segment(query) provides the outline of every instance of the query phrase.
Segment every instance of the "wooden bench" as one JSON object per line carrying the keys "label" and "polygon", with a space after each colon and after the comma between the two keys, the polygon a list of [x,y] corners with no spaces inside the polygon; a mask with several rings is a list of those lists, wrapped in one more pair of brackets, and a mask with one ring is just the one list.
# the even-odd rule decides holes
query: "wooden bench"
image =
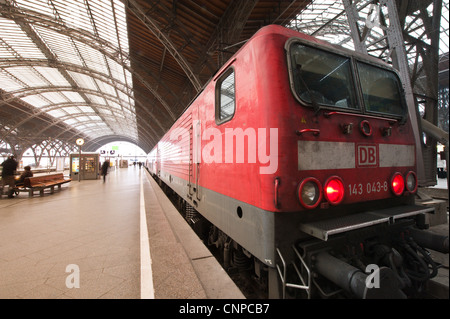
{"label": "wooden bench", "polygon": [[40,196],[44,196],[44,189],[50,188],[52,194],[56,185],[60,189],[62,184],[70,182],[71,181],[70,177],[69,179],[64,178],[63,172],[58,174],[42,175],[43,176],[29,177],[25,178],[23,185],[17,186],[15,188],[15,192],[28,192],[31,198],[36,190],[40,192]]}

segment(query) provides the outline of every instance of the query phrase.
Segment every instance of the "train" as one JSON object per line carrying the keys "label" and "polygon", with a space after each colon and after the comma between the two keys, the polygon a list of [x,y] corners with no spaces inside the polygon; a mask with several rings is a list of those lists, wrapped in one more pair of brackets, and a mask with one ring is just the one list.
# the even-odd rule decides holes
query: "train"
{"label": "train", "polygon": [[448,237],[436,237],[427,231],[425,216],[434,208],[415,204],[415,197],[418,187],[415,140],[400,78],[396,70],[379,59],[358,53],[278,25],[261,27],[216,73],[193,100],[147,156],[146,167],[159,183],[172,193],[185,218],[206,243],[217,248],[225,266],[247,269],[266,291],[269,298],[414,298],[422,292],[428,280],[436,275],[438,265],[428,256],[427,248],[448,252]]}

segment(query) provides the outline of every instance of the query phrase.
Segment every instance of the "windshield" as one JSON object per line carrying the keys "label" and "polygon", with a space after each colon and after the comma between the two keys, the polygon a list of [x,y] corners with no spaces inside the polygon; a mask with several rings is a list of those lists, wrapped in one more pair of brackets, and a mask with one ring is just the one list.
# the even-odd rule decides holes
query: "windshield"
{"label": "windshield", "polygon": [[[312,104],[318,111],[321,107],[357,110],[373,113],[380,113],[392,116],[404,116],[406,109],[402,96],[401,83],[395,72],[357,60],[354,68],[351,57],[349,57],[302,44],[294,41],[289,45],[289,51],[291,84],[296,98],[303,102]],[[359,88],[362,95],[357,94]],[[354,77],[356,71],[358,76]]]}
{"label": "windshield", "polygon": [[395,73],[370,65],[359,62],[357,64],[363,97],[366,110],[372,112],[386,113],[396,115],[403,115],[404,111],[402,107],[402,101],[400,92],[400,83]]}
{"label": "windshield", "polygon": [[295,91],[298,97],[304,102],[342,108],[357,108],[356,98],[351,69],[351,61],[349,58],[303,45],[299,43],[294,43],[291,48],[291,58],[292,72]]}

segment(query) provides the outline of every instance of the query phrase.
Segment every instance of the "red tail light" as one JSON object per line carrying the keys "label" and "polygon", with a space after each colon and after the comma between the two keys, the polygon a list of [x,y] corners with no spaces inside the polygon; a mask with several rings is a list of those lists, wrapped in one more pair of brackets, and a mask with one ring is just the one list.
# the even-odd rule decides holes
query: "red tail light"
{"label": "red tail light", "polygon": [[396,196],[398,196],[402,195],[405,187],[405,184],[403,176],[399,173],[395,173],[391,180],[391,188],[393,192]]}
{"label": "red tail light", "polygon": [[331,176],[325,183],[324,191],[325,197],[330,204],[335,205],[339,204],[343,199],[344,197],[344,185],[341,179],[342,178],[340,178],[336,176]]}

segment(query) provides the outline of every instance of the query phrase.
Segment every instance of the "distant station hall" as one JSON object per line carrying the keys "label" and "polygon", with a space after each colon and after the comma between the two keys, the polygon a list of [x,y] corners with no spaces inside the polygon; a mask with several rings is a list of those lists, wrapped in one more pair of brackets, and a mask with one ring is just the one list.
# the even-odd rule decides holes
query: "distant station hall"
{"label": "distant station hall", "polygon": [[294,305],[272,299],[449,299],[448,163],[449,91],[449,0],[296,0],[278,1],[195,0],[158,1],[136,0],[0,0],[0,299],[136,299],[167,300],[168,314],[225,315],[259,314],[273,317],[282,307]]}

